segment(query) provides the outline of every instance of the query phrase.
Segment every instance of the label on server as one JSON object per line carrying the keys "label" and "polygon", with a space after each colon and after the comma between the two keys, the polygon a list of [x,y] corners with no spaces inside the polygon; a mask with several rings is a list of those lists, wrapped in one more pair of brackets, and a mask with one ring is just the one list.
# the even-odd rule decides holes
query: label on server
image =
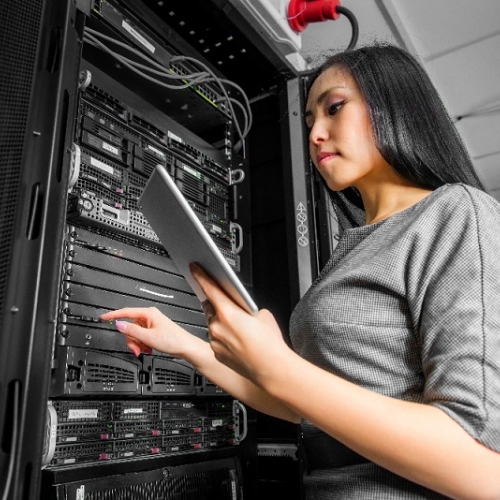
{"label": "label on server", "polygon": [[90,157],[90,161],[91,165],[107,173],[114,175],[114,168],[101,161],[94,158],[95,157]]}
{"label": "label on server", "polygon": [[154,53],[155,51],[155,47],[139,33],[129,24],[125,21],[122,21],[122,27],[129,33],[140,43],[151,52]]}
{"label": "label on server", "polygon": [[159,157],[165,160],[166,159],[166,155],[160,150],[150,145],[147,145],[147,149],[148,149],[154,153]]}
{"label": "label on server", "polygon": [[124,414],[139,414],[143,413],[143,408],[128,408],[124,409]]}
{"label": "label on server", "polygon": [[102,148],[116,155],[120,154],[119,153],[119,149],[116,147],[104,141],[102,141]]}
{"label": "label on server", "polygon": [[185,142],[178,136],[169,131],[168,130],[167,135],[168,137],[176,141],[181,143],[182,144]]}
{"label": "label on server", "polygon": [[98,417],[98,409],[70,409],[68,412],[68,419],[94,419]]}

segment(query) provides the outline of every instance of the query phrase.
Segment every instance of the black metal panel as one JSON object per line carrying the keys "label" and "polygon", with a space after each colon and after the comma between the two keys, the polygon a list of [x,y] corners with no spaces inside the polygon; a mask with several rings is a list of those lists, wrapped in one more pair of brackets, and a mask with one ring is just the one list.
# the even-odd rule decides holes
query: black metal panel
{"label": "black metal panel", "polygon": [[139,382],[139,373],[142,367],[142,362],[130,354],[114,354],[91,350],[68,347],[59,347],[57,351],[57,369],[52,378],[51,397],[66,396],[83,396],[96,395],[100,396],[119,395],[141,395],[141,389]]}
{"label": "black metal panel", "polygon": [[119,275],[85,266],[75,263],[67,263],[65,281],[68,286],[67,291],[75,284],[82,284],[93,288],[114,291],[127,295],[132,295],[147,300],[164,303],[195,310],[200,310],[200,301],[192,293],[188,293],[176,290],[167,280],[161,285],[138,279],[133,276]]}
{"label": "black metal panel", "polygon": [[150,374],[150,382],[145,389],[145,394],[175,394],[189,395],[194,396],[196,393],[194,382],[195,373],[194,368],[179,360],[148,356],[144,358],[144,370]]}
{"label": "black metal panel", "polygon": [[[155,269],[146,265],[148,255],[146,253],[143,263],[137,263],[126,260],[121,256],[102,251],[99,249],[86,246],[75,245],[72,249],[75,253],[68,258],[69,269],[75,266],[84,266],[93,268],[93,269],[122,276],[126,276],[131,279],[138,280],[181,291],[194,294],[185,279],[176,274],[167,273],[157,268]],[[73,274],[71,274],[72,280],[77,282]],[[169,264],[169,259],[164,259]]]}
{"label": "black metal panel", "polygon": [[287,196],[285,203],[288,225],[287,229],[289,249],[290,289],[292,304],[296,304],[308,289],[319,272],[319,267],[316,243],[317,241],[316,229],[314,192],[312,188],[312,170],[308,155],[308,150],[303,118],[304,98],[302,82],[300,78],[295,78],[288,81],[282,94],[284,106],[288,111],[286,118],[283,122],[282,133],[285,153],[284,164],[286,168],[284,177]]}
{"label": "black metal panel", "polygon": [[91,231],[83,228],[70,226],[68,233],[70,243],[121,259],[126,262],[131,262],[181,276],[177,268],[172,260],[166,257],[166,253],[155,245],[147,245],[140,241],[135,241],[131,239],[124,241],[117,239],[117,235],[110,232],[96,232],[96,230]]}
{"label": "black metal panel", "polygon": [[2,241],[0,267],[0,494],[3,498],[28,500],[38,498],[41,456],[44,443],[44,422],[55,321],[57,285],[60,268],[67,174],[68,123],[72,123],[75,104],[74,91],[77,79],[80,34],[84,27],[71,2],[21,0],[17,2],[2,2],[0,8],[0,65],[2,69],[0,80],[0,234]]}
{"label": "black metal panel", "polygon": [[85,500],[101,500],[125,498],[133,500],[150,500],[158,498],[169,500],[185,499],[190,500],[238,500],[243,498],[241,490],[241,472],[237,458],[233,457],[228,459],[198,462],[182,465],[167,466],[157,469],[135,473],[117,475],[99,479],[62,484],[55,488],[58,494],[57,498],[85,498]]}
{"label": "black metal panel", "polygon": [[[151,300],[146,297],[141,297],[130,295],[124,295],[114,291],[99,289],[78,284],[65,284],[63,292],[68,298],[68,307],[73,311],[73,303],[85,304],[100,309],[105,308],[109,310],[114,309],[119,309],[125,307],[151,307]],[[206,319],[201,309],[198,311],[173,306],[168,304],[157,302],[156,307],[174,321],[178,321],[190,324],[202,326],[206,325]]]}

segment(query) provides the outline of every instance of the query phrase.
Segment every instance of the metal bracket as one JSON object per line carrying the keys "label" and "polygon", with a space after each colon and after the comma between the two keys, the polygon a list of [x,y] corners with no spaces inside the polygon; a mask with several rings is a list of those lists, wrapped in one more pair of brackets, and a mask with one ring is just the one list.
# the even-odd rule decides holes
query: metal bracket
{"label": "metal bracket", "polygon": [[258,456],[265,457],[283,457],[292,458],[293,461],[298,461],[297,452],[298,447],[294,444],[280,443],[258,443]]}

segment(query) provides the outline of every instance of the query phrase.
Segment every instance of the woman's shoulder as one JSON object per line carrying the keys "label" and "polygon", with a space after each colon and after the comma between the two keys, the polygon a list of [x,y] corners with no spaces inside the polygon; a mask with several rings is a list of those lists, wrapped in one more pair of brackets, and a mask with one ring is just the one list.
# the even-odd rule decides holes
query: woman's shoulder
{"label": "woman's shoulder", "polygon": [[486,192],[475,187],[462,183],[454,183],[452,184],[446,184],[435,190],[429,197],[429,202],[424,212],[430,211],[442,220],[446,220],[452,218],[457,221],[461,219],[468,219],[470,218],[489,221],[500,224],[500,202]]}
{"label": "woman's shoulder", "polygon": [[500,207],[500,202],[485,191],[464,183],[448,183],[435,190],[435,193],[438,194],[437,199],[454,201],[460,204],[464,203],[464,197],[469,199],[472,202],[476,201],[481,204],[485,203],[494,206]]}
{"label": "woman's shoulder", "polygon": [[446,245],[457,244],[466,236],[477,239],[478,233],[493,232],[500,242],[500,202],[486,192],[474,187],[462,183],[444,184],[435,190],[415,205],[388,220],[385,237],[391,236],[399,240],[405,234],[404,240],[411,246],[410,242],[415,239],[429,241],[437,239]]}

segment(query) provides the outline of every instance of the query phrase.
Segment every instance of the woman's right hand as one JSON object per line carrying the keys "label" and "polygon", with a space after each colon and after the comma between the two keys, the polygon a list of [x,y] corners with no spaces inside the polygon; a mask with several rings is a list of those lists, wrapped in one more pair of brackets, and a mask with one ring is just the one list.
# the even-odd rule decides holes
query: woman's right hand
{"label": "woman's right hand", "polygon": [[113,321],[117,329],[126,336],[127,347],[137,356],[142,352],[150,354],[152,349],[157,350],[175,357],[184,357],[189,349],[190,343],[197,338],[182,328],[154,307],[148,308],[125,308],[108,312],[100,316],[101,321]]}

